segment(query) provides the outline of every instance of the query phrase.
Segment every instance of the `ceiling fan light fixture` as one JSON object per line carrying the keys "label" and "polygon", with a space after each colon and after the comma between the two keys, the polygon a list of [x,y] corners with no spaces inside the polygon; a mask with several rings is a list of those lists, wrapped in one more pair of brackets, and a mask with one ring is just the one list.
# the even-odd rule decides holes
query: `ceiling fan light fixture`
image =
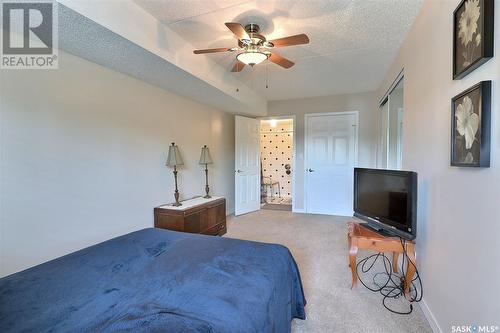
{"label": "ceiling fan light fixture", "polygon": [[244,27],[240,23],[232,22],[226,22],[225,25],[233,34],[237,39],[237,47],[229,48],[217,48],[194,50],[193,54],[206,54],[228,52],[237,52],[236,60],[230,72],[241,72],[246,65],[253,66],[261,63],[267,60],[285,69],[290,69],[295,63],[271,51],[271,49],[289,46],[300,45],[309,43],[309,37],[305,34],[300,34],[276,39],[268,41],[265,36],[260,34],[260,27],[256,24],[251,23]]}
{"label": "ceiling fan light fixture", "polygon": [[237,55],[237,60],[247,65],[253,66],[262,62],[268,58],[268,55],[262,52],[258,51],[253,51],[251,52],[244,52]]}

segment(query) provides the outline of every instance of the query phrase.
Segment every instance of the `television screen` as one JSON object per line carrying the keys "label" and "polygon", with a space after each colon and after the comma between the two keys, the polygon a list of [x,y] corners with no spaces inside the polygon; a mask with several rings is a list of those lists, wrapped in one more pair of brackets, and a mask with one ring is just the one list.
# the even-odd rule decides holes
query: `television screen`
{"label": "television screen", "polygon": [[416,172],[388,170],[355,168],[354,175],[354,215],[359,218],[367,222],[375,229],[381,229],[392,234],[408,239],[414,239],[416,236],[416,209],[417,187],[417,176]]}

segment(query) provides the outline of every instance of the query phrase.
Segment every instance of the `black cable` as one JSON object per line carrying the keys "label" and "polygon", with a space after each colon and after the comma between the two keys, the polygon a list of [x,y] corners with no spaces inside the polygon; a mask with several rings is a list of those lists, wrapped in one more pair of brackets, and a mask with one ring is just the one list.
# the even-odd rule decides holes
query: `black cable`
{"label": "black cable", "polygon": [[[423,286],[416,264],[409,258],[407,251],[406,240],[400,237],[403,255],[401,263],[401,274],[393,273],[390,259],[383,253],[376,253],[362,259],[357,263],[356,268],[359,281],[369,290],[375,292],[379,292],[383,296],[382,303],[385,308],[391,312],[398,314],[406,315],[412,313],[413,309],[413,302],[420,302],[423,296]],[[408,305],[408,310],[404,311],[399,311],[387,305],[386,301],[393,299],[405,298],[404,290],[407,268],[411,264],[415,269],[415,275],[410,282]],[[363,280],[360,273],[367,274],[375,265],[381,257],[385,272],[378,272],[373,275],[372,282],[377,288],[369,287]],[[379,284],[376,280],[378,276],[386,276],[385,283]],[[418,288],[416,283],[418,280]]]}
{"label": "black cable", "polygon": [[[415,269],[415,277],[412,279],[411,284],[414,288],[414,290],[420,290],[420,292],[418,293],[413,301],[418,302],[422,300],[423,296],[423,287],[421,279],[416,265],[409,257],[407,253],[406,246],[406,240],[400,237],[400,240],[402,244],[403,250],[403,255],[406,256],[408,263],[412,265]],[[419,285],[419,289],[416,288],[413,282],[418,280]],[[406,273],[404,273],[404,276],[406,276]]]}

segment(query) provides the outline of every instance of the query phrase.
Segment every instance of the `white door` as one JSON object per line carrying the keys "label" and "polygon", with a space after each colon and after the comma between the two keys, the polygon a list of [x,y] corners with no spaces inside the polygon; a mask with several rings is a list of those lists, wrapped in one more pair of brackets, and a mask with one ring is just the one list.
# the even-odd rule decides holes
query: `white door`
{"label": "white door", "polygon": [[347,113],[306,115],[306,158],[305,162],[306,170],[306,213],[352,216],[353,212],[353,173],[354,167],[357,162],[357,141],[358,115],[356,111]]}
{"label": "white door", "polygon": [[258,210],[260,209],[260,120],[237,116],[235,118],[235,215],[239,215]]}

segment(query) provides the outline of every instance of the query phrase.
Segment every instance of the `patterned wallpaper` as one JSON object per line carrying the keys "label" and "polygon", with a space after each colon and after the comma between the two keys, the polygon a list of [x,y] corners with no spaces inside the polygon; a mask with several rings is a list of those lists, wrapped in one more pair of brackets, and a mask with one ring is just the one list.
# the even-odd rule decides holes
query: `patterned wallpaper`
{"label": "patterned wallpaper", "polygon": [[[295,170],[292,170],[293,163],[293,124],[291,120],[278,120],[275,127],[271,127],[270,121],[262,121],[261,126],[261,159],[263,176],[271,178],[272,182],[279,182],[282,198],[291,198],[292,192],[292,174]],[[276,184],[273,188],[273,195],[278,197],[278,187]],[[288,176],[285,167],[289,163],[291,172]],[[272,195],[269,189],[268,190],[268,196]]]}

